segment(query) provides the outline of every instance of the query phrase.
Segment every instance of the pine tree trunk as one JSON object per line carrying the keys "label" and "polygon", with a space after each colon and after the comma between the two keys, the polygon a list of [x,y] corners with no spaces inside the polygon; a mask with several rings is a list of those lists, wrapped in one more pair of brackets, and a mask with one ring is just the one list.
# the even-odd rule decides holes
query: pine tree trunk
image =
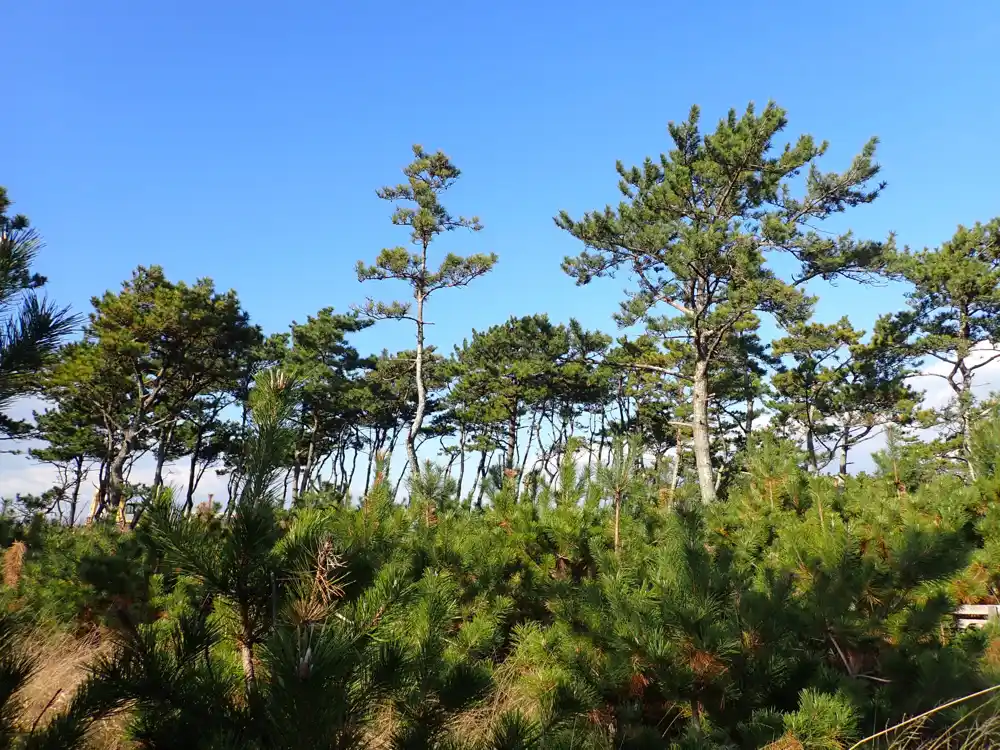
{"label": "pine tree trunk", "polygon": [[457,487],[458,497],[462,498],[463,483],[466,469],[466,453],[465,449],[466,435],[466,425],[463,423],[460,429],[459,442],[459,471]]}
{"label": "pine tree trunk", "polygon": [[[421,428],[426,408],[426,392],[423,374],[424,342],[424,289],[418,288],[415,293],[416,301],[416,325],[417,329],[415,371],[415,380],[417,395],[417,401],[416,410],[406,438],[406,450],[411,471],[419,476],[420,470],[415,447],[416,437]],[[426,272],[426,256],[427,248],[425,243],[423,251],[423,264]]]}
{"label": "pine tree trunk", "polygon": [[962,384],[958,399],[959,410],[962,430],[963,452],[970,482],[976,482],[977,476],[972,456],[972,440],[973,422],[971,414],[971,394],[967,378]]}
{"label": "pine tree trunk", "polygon": [[203,425],[199,425],[190,459],[189,470],[189,476],[184,507],[184,514],[190,514],[193,509],[193,499],[196,486],[196,470],[202,443],[204,429]]}
{"label": "pine tree trunk", "polygon": [[615,495],[614,512],[614,550],[617,555],[620,549],[620,520],[621,502],[622,500],[620,492],[616,491]]}
{"label": "pine tree trunk", "polygon": [[708,361],[700,357],[695,366],[692,400],[693,414],[693,446],[701,496],[703,503],[712,503],[716,498],[714,475],[711,460],[711,441],[708,411]]}
{"label": "pine tree trunk", "polygon": [[356,471],[358,462],[358,451],[356,448],[353,453],[351,467],[346,483],[345,491],[345,499],[349,500],[351,488]]}
{"label": "pine tree trunk", "polygon": [[[961,422],[964,458],[967,466],[969,479],[972,483],[976,481],[976,473],[972,458],[972,422],[970,412],[972,404],[971,382],[972,374],[966,363],[966,358],[973,347],[971,339],[971,325],[969,312],[967,308],[962,308],[960,316],[958,335],[961,341],[957,355],[957,360],[954,368],[948,377],[949,382],[957,395],[959,413]],[[961,382],[956,384],[954,380],[956,373],[960,373],[962,377]]]}
{"label": "pine tree trunk", "polygon": [[815,448],[813,429],[810,425],[808,428],[807,426],[806,444],[807,460],[811,469],[814,474],[818,474],[819,472],[818,460]]}
{"label": "pine tree trunk", "polygon": [[[295,462],[292,468],[292,479],[291,483],[292,489],[292,493],[291,502],[293,506],[296,504],[298,497],[298,489],[301,472],[301,467],[298,460],[298,454],[293,457]],[[286,474],[286,493],[287,491],[288,480]]]}
{"label": "pine tree trunk", "polygon": [[606,443],[606,418],[604,413],[602,410],[600,424],[600,439],[597,457],[598,464],[601,464],[603,460],[603,453]]}
{"label": "pine tree trunk", "polygon": [[840,476],[846,480],[848,471],[848,454],[850,446],[849,442],[850,434],[849,429],[845,429],[842,436],[842,441],[840,461]]}
{"label": "pine tree trunk", "polygon": [[676,491],[678,484],[680,467],[682,459],[682,441],[680,427],[676,432],[676,442],[675,455],[672,470],[670,485],[669,497],[671,502],[675,499]]}
{"label": "pine tree trunk", "polygon": [[70,526],[75,525],[77,512],[79,495],[83,478],[83,464],[84,458],[80,456],[76,458],[76,465],[73,492],[71,497],[70,510]]}
{"label": "pine tree trunk", "polygon": [[102,495],[100,487],[95,489],[92,499],[91,508],[86,523],[89,526],[96,520],[102,507],[101,498]]}
{"label": "pine tree trunk", "polygon": [[173,435],[173,424],[167,430],[161,430],[156,459],[156,463],[153,482],[153,495],[155,496],[158,489],[163,486],[163,466],[164,466],[170,441]]}
{"label": "pine tree trunk", "polygon": [[523,458],[520,469],[516,491],[516,496],[519,500],[522,483],[526,474],[526,470],[530,455],[535,429],[535,424],[537,417],[537,412],[532,413],[532,420],[528,432],[528,438]]}
{"label": "pine tree trunk", "polygon": [[109,495],[109,504],[117,509],[117,519],[120,529],[125,530],[127,526],[125,515],[127,498],[125,491],[124,468],[133,447],[135,436],[131,431],[123,440],[121,445],[110,463],[108,471]]}
{"label": "pine tree trunk", "polygon": [[517,437],[518,420],[517,413],[517,405],[515,404],[511,415],[508,420],[508,441],[505,459],[505,468],[509,469],[513,469],[515,461]]}
{"label": "pine tree trunk", "polygon": [[252,647],[248,644],[241,641],[238,645],[244,674],[244,681],[248,693],[255,682],[255,672],[253,652]]}
{"label": "pine tree trunk", "polygon": [[393,498],[397,498],[401,484],[406,475],[407,469],[409,466],[409,461],[408,459],[405,465],[404,464],[403,470],[398,478],[393,491]]}

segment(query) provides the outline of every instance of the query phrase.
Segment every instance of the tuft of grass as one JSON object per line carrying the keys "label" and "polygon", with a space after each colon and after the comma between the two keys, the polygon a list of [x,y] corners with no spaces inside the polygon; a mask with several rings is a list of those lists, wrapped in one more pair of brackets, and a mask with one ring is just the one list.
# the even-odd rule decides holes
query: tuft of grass
{"label": "tuft of grass", "polygon": [[[995,685],[942,704],[930,710],[873,734],[852,745],[848,749],[887,747],[891,750],[987,750],[1000,746],[1000,716],[997,712],[997,700],[1000,696],[1000,685]],[[961,717],[950,726],[929,738],[924,730],[928,721],[936,714],[947,709],[984,696],[992,697]]]}

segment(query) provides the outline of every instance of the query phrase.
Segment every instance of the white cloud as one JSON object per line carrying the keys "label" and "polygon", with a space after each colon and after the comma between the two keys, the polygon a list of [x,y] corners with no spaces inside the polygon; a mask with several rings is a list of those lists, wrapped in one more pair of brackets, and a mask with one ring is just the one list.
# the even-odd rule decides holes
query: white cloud
{"label": "white cloud", "polygon": [[[955,396],[944,376],[948,374],[952,366],[939,360],[930,359],[922,369],[922,374],[910,380],[916,389],[924,391],[924,405],[931,408],[942,408]],[[1000,390],[1000,359],[995,359],[974,372],[973,393],[981,399],[996,390]],[[976,366],[1000,352],[996,346],[991,344],[982,344],[974,348],[969,358],[969,366]]]}

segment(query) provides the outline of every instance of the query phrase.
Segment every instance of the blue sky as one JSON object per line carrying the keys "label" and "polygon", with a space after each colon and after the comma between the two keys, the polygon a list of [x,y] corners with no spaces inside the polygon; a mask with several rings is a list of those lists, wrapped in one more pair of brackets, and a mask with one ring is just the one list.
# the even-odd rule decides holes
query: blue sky
{"label": "blue sky", "polygon": [[[665,126],[698,103],[709,126],[730,108],[773,99],[789,110],[789,135],[807,132],[832,143],[825,168],[842,169],[870,135],[877,135],[888,188],[879,201],[844,218],[861,236],[880,238],[895,230],[902,244],[934,245],[949,237],[956,226],[1000,214],[1000,151],[997,147],[1000,11],[995,0],[806,3],[541,2],[269,2],[224,0],[167,2],[34,0],[4,5],[7,110],[0,126],[5,152],[0,181],[48,240],[39,264],[54,298],[86,312],[91,296],[118,286],[137,264],[160,263],[173,280],[211,276],[221,288],[235,287],[256,321],[275,332],[329,304],[342,311],[370,294],[387,299],[405,290],[357,283],[353,264],[407,238],[388,222],[390,207],[375,197],[377,186],[398,181],[413,142],[447,151],[465,174],[446,202],[455,213],[479,214],[487,229],[476,235],[450,235],[437,251],[498,252],[498,269],[468,289],[438,295],[429,308],[432,341],[448,352],[474,327],[482,329],[509,316],[545,312],[559,322],[575,315],[588,327],[610,329],[623,281],[579,289],[558,268],[563,256],[580,249],[551,222],[560,208],[578,214],[617,199],[615,159],[631,163],[669,147]],[[902,303],[899,289],[821,288],[820,318],[849,316],[861,328]],[[383,323],[357,340],[363,351],[410,346],[413,332],[402,324]]]}
{"label": "blue sky", "polygon": [[[880,237],[895,229],[904,243],[937,244],[960,223],[986,219],[1000,211],[997,84],[1000,68],[994,45],[1000,28],[1000,8],[993,2],[797,3],[596,3],[365,3],[229,1],[152,3],[34,0],[5,7],[8,109],[0,127],[6,151],[0,181],[48,240],[40,263],[53,297],[86,311],[90,296],[117,286],[136,264],[161,263],[173,279],[211,276],[221,288],[235,287],[255,319],[275,331],[327,304],[343,310],[369,293],[388,297],[400,289],[358,284],[353,263],[406,240],[373,190],[398,179],[412,142],[448,151],[465,174],[447,201],[453,211],[479,214],[487,228],[481,234],[448,237],[446,249],[498,252],[499,268],[471,289],[439,295],[431,307],[434,340],[447,350],[469,332],[513,315],[540,312],[610,330],[621,281],[578,290],[559,268],[560,258],[578,248],[551,223],[559,208],[578,213],[616,199],[614,160],[636,161],[667,148],[665,125],[698,103],[710,124],[732,107],[774,99],[790,111],[789,133],[809,132],[832,143],[826,167],[840,169],[871,134],[883,139],[879,157],[890,187],[876,205],[855,211],[846,221],[862,235]],[[822,317],[849,313],[862,326],[900,301],[895,291],[848,288],[823,290]],[[412,332],[391,322],[365,334],[364,348],[406,346]]]}

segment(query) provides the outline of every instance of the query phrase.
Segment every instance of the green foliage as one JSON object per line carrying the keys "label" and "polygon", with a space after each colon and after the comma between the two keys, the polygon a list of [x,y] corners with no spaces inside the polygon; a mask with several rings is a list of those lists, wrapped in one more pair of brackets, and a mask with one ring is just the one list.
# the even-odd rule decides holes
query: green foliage
{"label": "green foliage", "polygon": [[[774,316],[782,326],[806,320],[815,301],[800,289],[810,278],[866,278],[880,263],[881,243],[856,241],[850,233],[837,236],[817,233],[812,224],[852,207],[872,202],[884,186],[870,186],[880,169],[874,160],[876,141],[871,139],[844,173],[822,173],[816,163],[828,148],[805,134],[779,150],[774,143],[787,124],[785,111],[770,102],[759,115],[751,103],[741,117],[733,109],[711,134],[701,133],[697,106],[684,123],[668,125],[674,149],[656,159],[647,158],[640,168],[617,165],[623,201],[575,220],[562,211],[555,222],[587,246],[579,256],[565,259],[563,269],[581,285],[623,270],[632,274],[638,285],[623,301],[619,324],[650,323],[661,334],[674,334],[689,351],[694,366],[692,394],[694,449],[703,500],[715,499],[708,416],[708,372],[723,346],[741,323],[759,311]],[[781,251],[799,267],[787,281],[778,276],[768,258]],[[793,198],[790,180],[808,168],[803,196]],[[671,307],[675,317],[657,317],[654,312],[661,302]]]}
{"label": "green foliage", "polygon": [[[9,213],[12,203],[5,188],[0,185],[0,319],[0,410],[6,410],[16,398],[37,392],[38,373],[56,353],[60,340],[72,330],[77,321],[66,308],[60,308],[37,294],[47,281],[44,277],[32,271],[32,266],[43,243],[25,215]],[[0,432],[9,436],[25,434],[27,424],[0,413]]]}
{"label": "green foliage", "polygon": [[[141,748],[351,749],[846,748],[870,732],[931,710],[907,730],[915,740],[952,737],[957,722],[978,714],[986,730],[998,721],[989,701],[950,703],[1000,679],[998,626],[961,630],[956,605],[1000,603],[1000,414],[996,398],[976,401],[973,377],[997,356],[998,220],[964,229],[937,249],[913,252],[818,226],[881,193],[873,139],[842,173],[818,170],[828,146],[803,135],[781,146],[786,112],[773,104],[729,115],[705,133],[696,107],[686,122],[669,126],[672,150],[629,170],[619,163],[621,204],[556,222],[586,246],[563,267],[580,285],[624,271],[634,283],[615,319],[630,332],[618,339],[538,313],[473,332],[448,358],[426,341],[426,301],[440,289],[463,287],[494,268],[495,254],[428,258],[431,244],[453,229],[480,230],[479,219],[451,215],[440,200],[461,175],[446,155],[416,147],[402,184],[380,189],[413,246],[388,248],[357,268],[358,280],[403,281],[413,300],[369,303],[348,315],[328,307],[266,339],[231,292],[218,294],[211,281],[171,283],[158,266],[139,267],[119,291],[96,298],[82,339],[54,349],[70,318],[33,296],[43,280],[29,271],[40,240],[0,190],[0,307],[10,315],[0,346],[0,406],[35,390],[49,401],[35,419],[31,456],[59,473],[52,490],[4,499],[0,516],[0,748],[82,747],[95,720],[117,713],[126,740]],[[31,625],[100,635],[102,645],[68,700],[27,718],[24,698],[41,661],[26,645]],[[810,280],[873,281],[880,274],[910,283],[909,310],[880,319],[870,336],[850,323],[814,321]],[[365,357],[354,342],[378,318],[415,323],[414,349]],[[942,361],[956,400],[943,410],[923,409],[908,380],[926,357]],[[222,502],[194,504],[202,474],[220,464],[229,484]],[[883,434],[872,475],[848,473],[858,446]],[[80,492],[94,467],[97,489],[87,526],[74,526]],[[164,466],[187,458],[187,494],[175,504]],[[156,465],[152,486],[132,480],[129,467],[148,452]],[[768,320],[785,329],[770,345],[761,336]],[[25,434],[26,427],[4,419],[0,431]],[[400,441],[407,452],[403,471],[393,457]],[[435,447],[448,463],[425,460]],[[838,476],[823,473],[839,457]]]}

